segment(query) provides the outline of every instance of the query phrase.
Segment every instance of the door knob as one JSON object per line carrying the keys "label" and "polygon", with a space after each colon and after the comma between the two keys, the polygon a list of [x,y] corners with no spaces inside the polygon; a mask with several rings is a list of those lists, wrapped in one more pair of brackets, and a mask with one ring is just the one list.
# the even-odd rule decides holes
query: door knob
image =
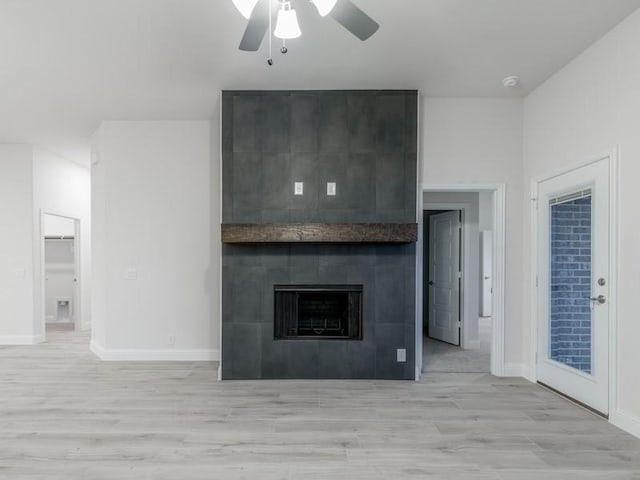
{"label": "door knob", "polygon": [[428,281],[428,285],[431,286],[435,285],[434,284],[434,282],[432,281]]}
{"label": "door knob", "polygon": [[606,302],[606,298],[604,295],[600,295],[596,297],[591,297],[590,300],[595,303],[599,304],[603,304]]}

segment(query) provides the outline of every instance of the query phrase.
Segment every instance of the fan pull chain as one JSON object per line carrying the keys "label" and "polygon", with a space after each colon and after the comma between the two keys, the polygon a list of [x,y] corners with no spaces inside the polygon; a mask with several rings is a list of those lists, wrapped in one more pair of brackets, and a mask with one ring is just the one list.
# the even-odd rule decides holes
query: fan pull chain
{"label": "fan pull chain", "polygon": [[272,34],[273,36],[272,29],[272,1],[268,0],[268,4],[269,24],[269,52],[267,62],[269,66],[273,66],[272,51]]}

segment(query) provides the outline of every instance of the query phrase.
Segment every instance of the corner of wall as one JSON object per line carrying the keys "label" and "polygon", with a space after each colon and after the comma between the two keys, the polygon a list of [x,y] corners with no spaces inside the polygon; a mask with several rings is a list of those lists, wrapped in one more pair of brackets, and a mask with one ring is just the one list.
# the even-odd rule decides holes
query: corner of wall
{"label": "corner of wall", "polygon": [[508,363],[504,365],[503,377],[520,377],[527,378],[527,374],[529,369],[524,364],[516,363]]}
{"label": "corner of wall", "polygon": [[535,384],[537,380],[536,380],[533,368],[529,364],[511,363],[507,363],[504,367],[503,377],[520,377],[525,379]]}
{"label": "corner of wall", "polygon": [[216,112],[210,120],[210,207],[211,229],[210,274],[210,291],[211,345],[221,349],[221,272],[222,265],[221,220],[222,190],[221,177],[222,136],[221,129],[222,125],[221,114],[222,94],[220,91],[216,100]]}
{"label": "corner of wall", "polygon": [[621,410],[617,410],[611,421],[612,424],[619,428],[636,437],[640,438],[640,417],[636,416],[632,414]]}

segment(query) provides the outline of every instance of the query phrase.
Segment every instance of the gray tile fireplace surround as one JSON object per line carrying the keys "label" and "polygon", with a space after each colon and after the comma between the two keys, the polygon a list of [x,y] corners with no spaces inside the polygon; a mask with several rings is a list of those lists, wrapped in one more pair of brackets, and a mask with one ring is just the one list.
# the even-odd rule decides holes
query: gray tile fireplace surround
{"label": "gray tile fireplace surround", "polygon": [[[223,244],[222,277],[222,379],[296,379],[300,378],[413,379],[415,370],[415,244]],[[416,221],[417,95],[416,91],[325,91],[259,92],[229,91],[222,94],[223,223],[350,222],[376,222],[409,223]],[[308,339],[274,340],[274,285],[329,285],[363,285],[362,339]],[[337,195],[333,198],[326,195],[326,182],[337,182]],[[304,196],[294,196],[294,182],[304,182]],[[407,362],[397,362],[396,350],[406,348]]]}

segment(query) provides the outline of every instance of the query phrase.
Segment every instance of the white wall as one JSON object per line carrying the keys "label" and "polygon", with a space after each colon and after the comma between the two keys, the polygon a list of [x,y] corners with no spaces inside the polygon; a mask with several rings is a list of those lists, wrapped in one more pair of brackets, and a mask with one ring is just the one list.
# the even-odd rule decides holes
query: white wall
{"label": "white wall", "polygon": [[92,151],[91,182],[91,193],[92,199],[91,203],[92,235],[91,253],[92,283],[91,309],[92,319],[91,345],[106,345],[105,335],[107,308],[106,300],[107,294],[106,224],[106,176],[105,165],[101,160],[101,156],[104,149],[102,140],[103,136],[102,129],[100,128],[92,135],[91,142]]}
{"label": "white wall", "polygon": [[[487,232],[493,242],[493,224],[494,220],[493,203],[493,196],[492,192],[479,192],[479,233]],[[479,273],[480,290],[479,301],[479,315],[483,316],[483,292],[484,274],[482,265],[484,260],[483,243],[481,238],[479,244],[479,260],[480,264]],[[487,296],[487,313],[491,312],[491,296]],[[492,263],[492,252],[488,252],[486,260],[490,266]],[[489,282],[488,288],[492,288],[492,278],[486,281]],[[494,276],[491,273],[490,277]]]}
{"label": "white wall", "polygon": [[33,191],[32,148],[27,145],[0,145],[0,216],[3,228],[0,237],[0,344],[31,344],[41,340],[35,336],[33,317],[33,257],[32,253],[33,227],[32,219]]}
{"label": "white wall", "polygon": [[51,215],[44,215],[44,224],[43,231],[45,236],[69,236],[73,237],[75,234],[75,223],[72,219]]}
{"label": "white wall", "polygon": [[[93,139],[95,164],[92,169],[94,240],[94,275],[95,281],[93,350],[103,359],[186,360],[218,359],[218,325],[212,322],[212,294],[214,285],[211,259],[213,222],[219,223],[218,217],[211,214],[212,196],[217,194],[218,188],[212,189],[210,121],[127,122],[109,121],[103,123]],[[175,337],[175,345],[169,345],[169,336]]]}
{"label": "white wall", "polygon": [[42,149],[34,148],[33,160],[34,175],[33,228],[34,234],[34,282],[36,334],[44,334],[43,310],[42,305],[44,299],[42,270],[43,264],[42,238],[44,234],[44,227],[41,213],[54,213],[72,216],[80,219],[80,259],[81,265],[80,300],[76,302],[76,312],[80,317],[80,328],[87,329],[91,324],[91,189],[89,169],[64,159]]}
{"label": "white wall", "polygon": [[430,185],[505,183],[507,192],[506,206],[507,214],[506,234],[507,240],[506,267],[505,355],[506,374],[516,374],[522,363],[522,292],[521,286],[522,264],[522,121],[522,100],[515,99],[425,98],[421,104],[422,120],[423,184]]}
{"label": "white wall", "polygon": [[464,271],[463,300],[464,299],[461,346],[466,349],[479,349],[478,320],[479,290],[480,286],[478,281],[479,275],[479,231],[478,227],[479,211],[479,194],[470,192],[426,192],[423,197],[424,210],[431,210],[430,205],[445,204],[458,205],[457,209],[461,209],[466,205],[466,209],[464,221],[464,258],[462,259]]}
{"label": "white wall", "polygon": [[[626,20],[526,98],[524,116],[524,180],[523,203],[529,198],[532,179],[558,172],[618,145],[620,162],[619,183],[619,219],[618,338],[618,407],[612,405],[614,419],[618,424],[640,436],[640,383],[638,379],[638,366],[640,362],[640,321],[638,321],[640,309],[640,257],[638,246],[640,242],[640,223],[638,219],[640,162],[640,10]],[[530,232],[531,214],[528,205],[523,205],[525,250],[524,297],[522,316],[526,321],[524,332],[525,358],[531,364],[531,318],[529,296],[531,289],[529,260],[531,256]]]}
{"label": "white wall", "polygon": [[492,192],[479,192],[479,231],[491,231],[493,228],[493,196]]}

